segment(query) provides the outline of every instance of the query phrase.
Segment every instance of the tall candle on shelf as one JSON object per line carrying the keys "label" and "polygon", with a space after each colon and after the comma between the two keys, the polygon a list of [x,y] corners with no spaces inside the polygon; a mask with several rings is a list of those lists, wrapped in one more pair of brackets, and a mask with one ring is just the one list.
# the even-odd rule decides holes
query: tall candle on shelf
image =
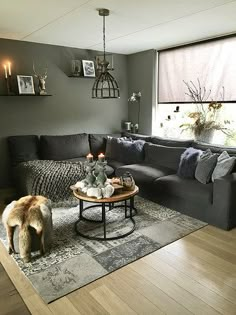
{"label": "tall candle on shelf", "polygon": [[105,155],[102,153],[101,152],[98,156],[98,161],[100,162],[104,162],[105,160]]}
{"label": "tall candle on shelf", "polygon": [[11,64],[12,63],[8,62],[8,71],[10,77],[11,75]]}
{"label": "tall candle on shelf", "polygon": [[7,78],[7,67],[4,63],[3,68],[4,66],[5,75],[6,80]]}
{"label": "tall candle on shelf", "polygon": [[93,162],[93,156],[90,152],[86,157],[87,158],[87,162],[91,162],[89,163]]}

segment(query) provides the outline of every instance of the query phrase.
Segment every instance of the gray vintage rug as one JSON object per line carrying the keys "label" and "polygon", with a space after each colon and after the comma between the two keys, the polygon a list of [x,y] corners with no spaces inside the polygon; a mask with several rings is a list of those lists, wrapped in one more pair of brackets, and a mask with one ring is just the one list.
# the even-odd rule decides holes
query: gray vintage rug
{"label": "gray vintage rug", "polygon": [[[130,235],[122,239],[111,241],[95,241],[86,239],[76,235],[74,228],[74,224],[78,217],[79,210],[79,206],[71,208],[57,208],[53,209],[53,220],[54,238],[52,247],[50,252],[41,257],[38,252],[33,253],[33,257],[31,263],[23,264],[18,254],[12,255],[21,270],[30,281],[38,293],[47,304],[111,272],[136,260],[206,225],[205,223],[136,196],[135,203],[138,213],[135,217],[136,225],[136,230]],[[117,235],[126,231],[130,228],[129,220],[124,218],[124,208],[117,208],[107,213],[107,217],[108,223],[107,228],[108,236]],[[97,224],[80,222],[79,229],[88,232],[92,235],[102,235],[102,228]],[[100,217],[101,213],[100,208],[94,208],[87,211],[87,217]],[[0,227],[0,239],[7,247],[6,235],[2,224]]]}

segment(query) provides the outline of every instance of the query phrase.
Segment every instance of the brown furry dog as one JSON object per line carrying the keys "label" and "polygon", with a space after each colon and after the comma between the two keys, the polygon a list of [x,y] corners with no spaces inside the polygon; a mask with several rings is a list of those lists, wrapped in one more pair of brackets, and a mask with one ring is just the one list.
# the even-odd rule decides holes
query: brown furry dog
{"label": "brown furry dog", "polygon": [[45,220],[51,217],[51,202],[46,198],[42,196],[27,196],[19,199],[18,201],[14,201],[6,207],[4,211],[2,216],[2,220],[7,232],[8,241],[9,245],[9,253],[15,253],[14,242],[13,243],[14,230],[16,226],[19,226],[19,247],[20,255],[24,262],[29,262],[31,258],[31,237],[29,229],[31,227],[35,229],[36,233],[40,239],[40,253],[42,256],[45,252],[44,233],[44,228]]}

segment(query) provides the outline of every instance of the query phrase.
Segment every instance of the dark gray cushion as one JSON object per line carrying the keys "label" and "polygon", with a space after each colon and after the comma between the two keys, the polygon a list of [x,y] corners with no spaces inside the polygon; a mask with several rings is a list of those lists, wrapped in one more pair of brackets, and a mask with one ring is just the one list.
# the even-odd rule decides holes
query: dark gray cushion
{"label": "dark gray cushion", "polygon": [[105,155],[106,150],[106,146],[107,138],[108,136],[115,137],[115,138],[120,137],[120,134],[113,134],[109,135],[105,134],[89,134],[89,136],[90,152],[94,155],[95,159],[100,153],[104,153]]}
{"label": "dark gray cushion", "polygon": [[180,159],[181,154],[185,151],[186,148],[176,147],[169,147],[157,145],[149,143],[145,143],[144,148],[145,154],[145,158],[144,163],[149,164],[156,165],[166,167],[173,170],[177,171],[179,165]]}
{"label": "dark gray cushion", "polygon": [[206,184],[210,182],[211,181],[211,177],[217,162],[217,154],[213,154],[210,149],[207,149],[201,156],[199,160],[196,168],[195,177],[198,181],[204,184]]}
{"label": "dark gray cushion", "polygon": [[21,162],[24,162],[34,160],[38,160],[39,158],[39,140],[38,136],[34,135],[26,135],[22,136],[12,136],[8,137],[8,145],[10,157],[11,162],[12,166],[15,166]]}
{"label": "dark gray cushion", "polygon": [[231,173],[234,167],[236,157],[230,157],[227,151],[223,151],[217,160],[217,164],[212,174],[212,181],[213,181],[218,178],[220,178],[227,175]]}
{"label": "dark gray cushion", "polygon": [[181,156],[180,161],[180,162],[177,174],[181,177],[184,178],[190,178],[194,179],[195,177],[195,173],[198,161],[202,152],[203,151],[195,149],[191,147],[185,150]]}
{"label": "dark gray cushion", "polygon": [[110,159],[107,159],[107,161],[108,165],[109,165],[114,169],[116,169],[124,165],[125,165],[125,164],[119,161],[114,160]]}
{"label": "dark gray cushion", "polygon": [[186,148],[192,146],[193,140],[184,140],[170,139],[166,139],[156,136],[152,136],[150,142],[152,142],[152,143],[164,146],[173,147],[184,147]]}
{"label": "dark gray cushion", "polygon": [[210,148],[211,152],[220,154],[224,151],[227,151],[230,156],[236,156],[236,147],[228,147],[224,146],[216,145],[209,144],[196,141],[195,141],[192,146],[197,149],[199,149],[204,151]]}
{"label": "dark gray cushion", "polygon": [[[175,196],[184,199],[189,200],[190,203],[195,202],[199,204],[212,204],[213,192],[212,194],[213,188],[213,184],[211,183],[204,185],[199,182],[195,179],[187,179],[181,178],[176,174],[172,174],[174,175],[169,175],[155,180],[153,184],[155,189],[158,190],[158,193],[168,194],[168,196],[174,195]],[[191,204],[190,207],[191,209]]]}
{"label": "dark gray cushion", "polygon": [[119,161],[125,164],[132,164],[142,162],[144,158],[144,151],[143,149],[145,141],[141,140],[134,140],[125,138],[114,138],[108,137],[107,141],[106,156],[108,158]]}
{"label": "dark gray cushion", "polygon": [[127,171],[131,173],[135,180],[137,184],[147,184],[152,182],[156,179],[160,177],[168,175],[173,173],[173,170],[160,166],[159,165],[157,169],[156,165],[140,163],[142,164],[137,164],[127,165],[120,167],[115,171],[117,176],[119,176],[123,175]]}
{"label": "dark gray cushion", "polygon": [[151,136],[139,134],[137,134],[126,132],[122,132],[122,136],[124,137],[131,138],[135,140],[143,140],[147,142],[150,142],[151,140]]}
{"label": "dark gray cushion", "polygon": [[42,159],[49,160],[62,160],[85,156],[90,152],[88,137],[88,134],[85,133],[81,134],[70,135],[56,136],[40,136],[40,154]]}

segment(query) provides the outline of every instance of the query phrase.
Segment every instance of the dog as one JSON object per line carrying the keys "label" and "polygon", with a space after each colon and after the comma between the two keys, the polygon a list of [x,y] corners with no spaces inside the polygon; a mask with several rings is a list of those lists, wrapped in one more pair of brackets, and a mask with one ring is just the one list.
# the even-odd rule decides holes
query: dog
{"label": "dog", "polygon": [[29,195],[21,198],[16,201],[12,201],[5,209],[2,216],[2,220],[6,230],[7,234],[9,249],[9,254],[16,253],[14,246],[14,239],[13,241],[15,227],[18,226],[19,228],[19,250],[21,258],[25,262],[29,262],[31,259],[31,240],[30,227],[34,228],[37,234],[40,239],[40,253],[42,256],[45,252],[45,243],[44,239],[45,225],[46,220],[51,217],[51,201],[43,196],[33,196]]}

